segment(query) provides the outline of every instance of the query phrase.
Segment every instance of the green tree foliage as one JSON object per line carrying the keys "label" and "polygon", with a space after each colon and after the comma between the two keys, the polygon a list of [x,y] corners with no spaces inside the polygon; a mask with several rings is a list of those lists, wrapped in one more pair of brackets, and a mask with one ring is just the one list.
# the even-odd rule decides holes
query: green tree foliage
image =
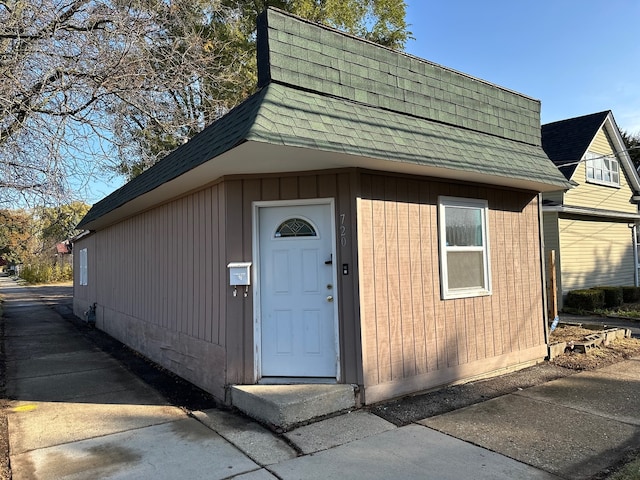
{"label": "green tree foliage", "polygon": [[[255,91],[257,83],[257,68],[255,58],[255,29],[257,16],[269,5],[315,22],[320,23],[395,49],[402,49],[411,36],[405,20],[406,6],[404,0],[222,0],[221,4],[225,12],[235,12],[231,15],[238,22],[228,22],[224,16],[193,15],[194,27],[214,45],[219,45],[220,73],[214,76],[215,81],[207,79],[198,84],[200,100],[197,104],[182,103],[183,115],[201,119],[201,123],[191,122],[191,128],[180,131],[178,135],[160,128],[157,124],[132,122],[124,133],[128,140],[120,143],[134,146],[136,152],[121,152],[117,171],[130,179],[142,172],[149,166],[198,132],[205,126],[221,116]],[[181,28],[171,24],[171,19],[167,19],[166,30],[179,37]],[[174,96],[190,98],[194,92],[176,91]],[[207,2],[195,3],[192,9],[204,8]]]}
{"label": "green tree foliage", "polygon": [[631,134],[623,130],[621,133],[625,146],[626,147],[636,169],[640,168],[640,133]]}
{"label": "green tree foliage", "polygon": [[34,214],[34,222],[37,226],[38,237],[42,245],[41,250],[45,251],[58,243],[68,239],[81,232],[76,230],[76,226],[88,211],[90,206],[82,202],[77,201],[55,207],[40,207],[35,209]]}
{"label": "green tree foliage", "polygon": [[394,49],[403,49],[410,36],[405,19],[406,6],[404,1],[392,0],[293,0],[280,2],[280,8],[317,23],[321,23]]}
{"label": "green tree foliage", "polygon": [[53,263],[55,256],[55,245],[70,238],[79,232],[75,227],[88,210],[89,206],[81,202],[73,202],[55,207],[39,207],[29,211],[21,209],[8,209],[0,210],[0,257],[11,263],[33,263],[37,260],[47,263]]}
{"label": "green tree foliage", "polygon": [[20,277],[24,280],[32,284],[45,283],[53,283],[73,280],[73,269],[71,265],[67,263],[62,264],[58,263],[53,263],[35,258],[33,258],[25,264],[20,272]]}
{"label": "green tree foliage", "polygon": [[0,257],[11,264],[21,263],[28,257],[34,244],[34,229],[32,217],[29,213],[23,210],[12,210],[4,209],[0,211]]}

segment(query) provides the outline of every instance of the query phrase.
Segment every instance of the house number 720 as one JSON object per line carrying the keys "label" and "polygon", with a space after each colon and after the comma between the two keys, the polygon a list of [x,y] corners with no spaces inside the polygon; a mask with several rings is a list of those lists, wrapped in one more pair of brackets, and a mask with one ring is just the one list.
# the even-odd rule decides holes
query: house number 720
{"label": "house number 720", "polygon": [[340,243],[343,248],[347,245],[347,239],[346,234],[347,228],[345,224],[345,222],[346,214],[342,213],[341,215],[340,213]]}

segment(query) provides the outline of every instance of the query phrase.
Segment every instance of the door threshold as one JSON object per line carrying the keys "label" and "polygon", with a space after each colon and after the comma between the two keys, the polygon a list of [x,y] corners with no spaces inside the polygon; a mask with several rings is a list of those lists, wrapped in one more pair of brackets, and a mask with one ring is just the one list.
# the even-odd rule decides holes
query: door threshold
{"label": "door threshold", "polygon": [[280,385],[303,384],[336,384],[337,382],[336,378],[330,377],[262,377],[258,382],[259,385]]}

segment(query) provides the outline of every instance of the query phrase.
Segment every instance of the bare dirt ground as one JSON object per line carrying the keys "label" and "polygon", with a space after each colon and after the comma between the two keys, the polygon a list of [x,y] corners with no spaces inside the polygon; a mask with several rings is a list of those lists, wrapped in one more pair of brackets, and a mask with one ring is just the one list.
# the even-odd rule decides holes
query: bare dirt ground
{"label": "bare dirt ground", "polygon": [[[555,365],[574,370],[592,370],[606,366],[610,364],[640,355],[640,339],[630,338],[615,340],[608,345],[589,350],[586,354],[568,351],[552,360]],[[579,342],[585,340],[586,336],[598,332],[591,329],[587,329],[575,326],[568,326],[555,329],[550,335],[550,342]]]}

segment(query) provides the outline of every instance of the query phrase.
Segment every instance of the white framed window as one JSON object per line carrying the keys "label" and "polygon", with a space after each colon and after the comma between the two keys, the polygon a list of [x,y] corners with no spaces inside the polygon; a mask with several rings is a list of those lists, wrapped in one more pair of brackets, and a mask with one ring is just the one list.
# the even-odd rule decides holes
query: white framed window
{"label": "white framed window", "polygon": [[586,164],[586,178],[587,182],[615,186],[620,186],[620,174],[618,161],[615,157],[598,154],[592,152],[588,152],[585,154]]}
{"label": "white framed window", "polygon": [[487,224],[488,214],[488,204],[486,200],[459,198],[438,196],[441,293],[443,299],[461,298],[487,295],[491,294],[491,283],[489,261],[488,228]]}
{"label": "white framed window", "polygon": [[79,284],[85,287],[88,283],[88,273],[87,252],[87,248],[84,248],[79,251]]}

